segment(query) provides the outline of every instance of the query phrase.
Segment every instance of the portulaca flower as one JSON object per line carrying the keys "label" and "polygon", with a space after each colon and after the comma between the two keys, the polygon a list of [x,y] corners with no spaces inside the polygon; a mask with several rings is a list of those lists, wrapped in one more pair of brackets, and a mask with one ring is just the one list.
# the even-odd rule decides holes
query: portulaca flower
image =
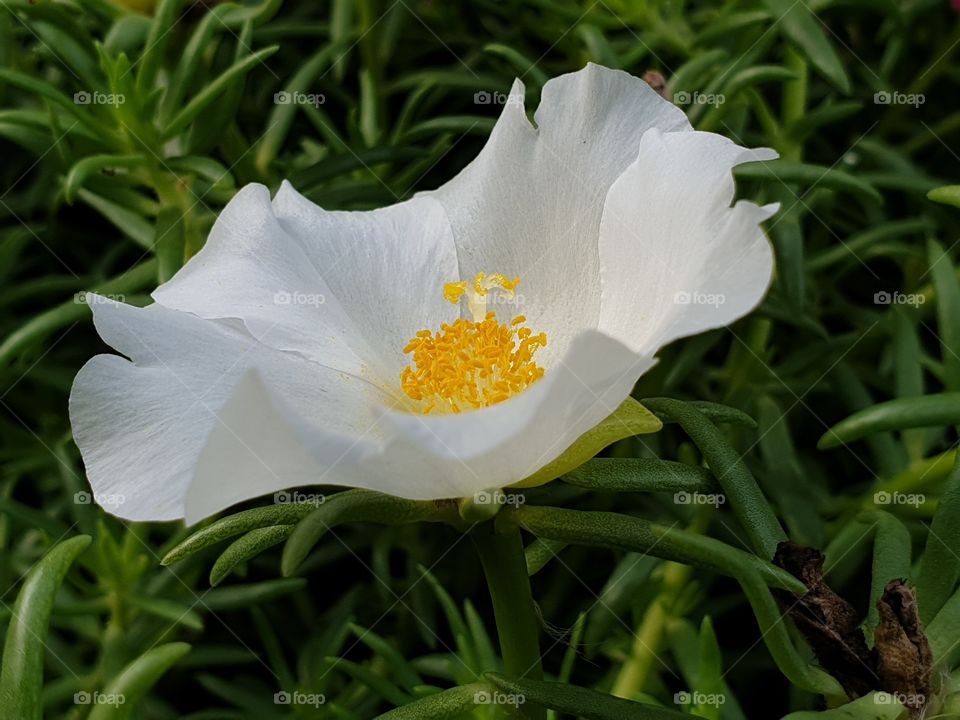
{"label": "portulaca flower", "polygon": [[524,85],[517,80],[487,144],[477,158],[448,184],[391,206],[367,212],[325,211],[284,183],[273,198],[261,184],[244,187],[221,213],[203,250],[153,293],[154,304],[141,308],[101,299],[93,304],[96,329],[121,355],[96,355],[79,372],[70,398],[71,422],[95,496],[124,497],[107,509],[129,520],[198,520],[242,500],[309,483],[367,488],[411,499],[457,498],[517,483],[545,466],[619,406],[664,343],[739,319],[761,300],[772,274],[772,252],[759,224],[777,209],[734,200],[733,165],[776,157],[772,150],[745,150],[720,135],[693,131],[684,114],[641,81],[623,72],[592,66],[547,82],[532,123],[523,108]]}

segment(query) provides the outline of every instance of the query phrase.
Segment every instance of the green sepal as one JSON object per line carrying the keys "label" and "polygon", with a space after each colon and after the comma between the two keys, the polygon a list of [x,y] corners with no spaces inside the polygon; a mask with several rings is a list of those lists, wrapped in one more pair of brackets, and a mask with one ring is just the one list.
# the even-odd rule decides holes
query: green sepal
{"label": "green sepal", "polygon": [[600,451],[615,442],[631,436],[658,432],[662,427],[662,422],[653,413],[632,397],[628,397],[612,414],[582,435],[557,458],[530,476],[511,486],[517,488],[536,487],[547,483],[573,470],[592,458]]}

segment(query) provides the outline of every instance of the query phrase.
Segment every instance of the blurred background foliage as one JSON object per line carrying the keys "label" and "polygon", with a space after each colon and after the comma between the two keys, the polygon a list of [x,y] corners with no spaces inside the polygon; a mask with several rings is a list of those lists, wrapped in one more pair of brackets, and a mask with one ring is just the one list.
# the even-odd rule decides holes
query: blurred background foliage
{"label": "blurred background foliage", "polygon": [[[210,588],[211,549],[163,568],[158,559],[186,535],[179,525],[121,524],[92,504],[67,419],[66,398],[78,367],[102,347],[82,293],[93,290],[140,305],[200,247],[219,210],[242,184],[289,182],[326,209],[364,209],[391,203],[453,177],[480,149],[516,76],[524,81],[530,111],[546,79],[594,62],[637,74],[657,70],[698,129],[716,131],[748,146],[773,146],[782,159],[738,170],[741,195],[783,205],[768,227],[778,257],[775,284],[760,309],[738,324],[669,346],[635,394],[721,402],[750,414],[759,426],[723,425],[726,440],[742,454],[794,541],[828,550],[829,579],[864,615],[877,593],[870,566],[909,576],[941,496],[949,493],[960,393],[960,293],[955,266],[960,210],[928,200],[927,193],[958,178],[960,21],[946,0],[750,0],[719,2],[632,0],[474,0],[462,3],[403,0],[231,3],[135,0],[3,0],[0,15],[0,438],[0,619],[9,626],[1,692],[4,701],[42,707],[45,717],[236,718],[299,717],[365,718],[498,667],[486,588],[469,540],[445,525],[343,526],[315,547],[294,577],[280,578],[278,548],[227,568]],[[729,700],[721,707],[680,707],[703,717],[767,718],[818,706],[815,695],[791,687],[771,659],[739,585],[706,571],[682,572],[657,557],[573,547],[545,557],[532,585],[541,612],[547,674],[609,692],[655,602],[667,601],[643,676],[646,698],[672,706],[675,691],[720,687]],[[561,487],[531,491],[529,501],[624,512],[683,527],[744,547],[744,532],[726,507],[707,516],[662,494],[619,495]],[[659,457],[700,466],[699,450],[672,425],[659,434],[621,441],[606,453],[614,458]],[[856,411],[873,407],[864,440],[854,432],[816,449],[827,429]],[[76,692],[124,693],[123,714],[74,700]],[[324,706],[275,704],[274,692],[324,694]],[[940,520],[944,547],[960,548],[960,522]],[[923,502],[885,505],[876,492],[923,494]],[[949,578],[958,564],[947,553],[935,571]]]}

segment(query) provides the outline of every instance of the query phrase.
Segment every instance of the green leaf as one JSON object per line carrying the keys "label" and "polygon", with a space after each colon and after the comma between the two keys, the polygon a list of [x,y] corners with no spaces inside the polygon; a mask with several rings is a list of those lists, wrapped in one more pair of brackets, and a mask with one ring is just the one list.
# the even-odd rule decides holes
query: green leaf
{"label": "green leaf", "polygon": [[770,21],[770,15],[767,11],[760,9],[726,14],[711,20],[697,36],[697,46],[714,43],[719,38],[727,38],[732,33],[743,28]]}
{"label": "green leaf", "polygon": [[106,154],[88,156],[74,164],[69,171],[64,182],[64,196],[69,205],[74,202],[77,192],[89,177],[106,169],[112,167],[132,168],[145,163],[145,157],[141,155],[115,155]]}
{"label": "green leaf", "polygon": [[882,596],[887,583],[893,580],[906,580],[910,577],[911,559],[911,536],[905,525],[893,515],[884,511],[873,511],[865,514],[865,520],[875,524],[874,549],[871,579],[871,587],[865,629],[866,638],[873,639],[874,631],[879,621],[879,611],[876,604]]}
{"label": "green leaf", "polygon": [[[710,616],[705,616],[701,624],[699,636],[699,657],[697,673],[698,677],[696,688],[698,692],[697,696],[705,699],[716,698],[724,695],[722,656]],[[709,720],[720,720],[722,704],[707,702],[696,706],[695,713]]]}
{"label": "green leaf", "polygon": [[320,539],[334,527],[346,522],[366,521],[389,525],[404,524],[416,522],[449,522],[460,525],[456,504],[430,501],[414,501],[364,490],[351,490],[329,496],[326,501],[297,523],[284,548],[281,563],[281,570],[284,576],[292,575]]}
{"label": "green leaf", "polygon": [[137,595],[127,595],[125,599],[130,606],[148,613],[172,623],[179,624],[192,630],[201,631],[204,626],[202,617],[191,606],[175,601],[163,598]]}
{"label": "green leaf", "polygon": [[928,531],[925,548],[921,557],[916,578],[916,587],[921,620],[928,624],[937,614],[954,592],[960,579],[960,460],[954,466],[948,477],[934,517]]}
{"label": "green leaf", "polygon": [[841,261],[856,262],[862,253],[869,252],[871,248],[887,240],[913,235],[921,235],[932,230],[934,225],[929,218],[912,218],[905,220],[888,222],[878,226],[866,229],[851,236],[842,242],[830,246],[807,262],[807,270],[812,271],[821,270]]}
{"label": "green leaf", "polygon": [[834,168],[782,159],[778,160],[750,162],[737,166],[733,173],[738,180],[758,180],[785,183],[797,183],[809,187],[820,186],[854,194],[877,203],[882,203],[882,196],[871,184],[845,171]]}
{"label": "green leaf", "polygon": [[228,191],[235,189],[235,181],[229,169],[213,158],[197,156],[182,156],[165,161],[166,166],[175,173],[185,175],[193,175],[210,184],[213,189]]}
{"label": "green leaf", "polygon": [[[831,386],[848,410],[855,412],[867,409],[874,404],[874,399],[864,383],[848,363],[841,360],[832,371]],[[868,437],[866,442],[875,461],[879,473],[884,476],[894,476],[906,467],[908,459],[902,446],[890,432],[881,432]]]}
{"label": "green leaf", "polygon": [[521,506],[501,511],[496,522],[506,524],[515,523],[540,538],[547,538],[573,544],[603,547],[642,553],[736,577],[745,572],[757,572],[770,586],[802,593],[806,588],[801,582],[787,572],[752,554],[732,547],[716,539],[683,530],[654,523],[640,518],[609,512],[572,510],[542,506]]}
{"label": "green leaf", "polygon": [[669,81],[668,86],[672,93],[698,91],[702,89],[702,84],[707,70],[719,64],[730,55],[726,50],[716,48],[698,54],[679,67]]}
{"label": "green leaf", "polygon": [[449,115],[424,121],[412,126],[403,136],[404,141],[410,142],[427,137],[432,138],[441,133],[450,133],[458,135],[472,134],[486,137],[491,133],[496,122],[493,118],[475,115],[455,116]]}
{"label": "green leaf", "polygon": [[662,427],[661,421],[643,405],[629,396],[613,413],[593,428],[582,435],[557,458],[530,476],[510,487],[519,488],[533,487],[545,484],[571,471],[595,456],[598,452],[614,442],[636,435],[658,432]]}
{"label": "green leaf", "polygon": [[106,139],[108,147],[117,144],[117,139],[113,131],[102,125],[87,110],[87,105],[79,104],[52,85],[36,77],[5,68],[0,68],[0,79],[24,90],[35,94],[63,109],[73,118],[72,124],[81,124],[97,138],[102,142]]}
{"label": "green leaf", "polygon": [[819,512],[818,503],[821,488],[817,480],[808,476],[803,469],[792,440],[789,421],[782,407],[767,394],[757,398],[756,405],[760,421],[759,444],[766,471],[758,471],[758,477],[762,479],[762,487],[771,496],[788,529],[788,533],[795,542],[819,548],[824,542],[824,522]]}
{"label": "green leaf", "polygon": [[154,647],[137,658],[129,664],[105,687],[103,694],[108,701],[110,697],[123,698],[122,702],[117,705],[106,703],[95,704],[88,720],[128,720],[136,716],[137,706],[150,690],[168,670],[190,652],[191,647],[188,643],[175,642]]}
{"label": "green leaf", "polygon": [[[256,152],[255,163],[261,173],[266,174],[270,163],[274,160],[289,132],[300,105],[291,102],[287,103],[275,103],[270,115],[265,124],[268,129],[261,138]],[[340,48],[339,44],[332,43],[316,53],[302,64],[294,75],[283,85],[282,92],[290,96],[296,93],[310,94],[310,84],[324,67],[328,66]]]}
{"label": "green leaf", "polygon": [[547,82],[548,78],[544,72],[538,66],[538,61],[532,60],[516,49],[500,43],[489,43],[483,47],[483,51],[502,58],[511,64],[518,76],[529,80],[530,84],[537,88],[541,87]]}
{"label": "green leaf", "polygon": [[173,117],[163,131],[162,136],[164,140],[169,140],[187,127],[204,109],[208,107],[224,92],[230,87],[234,79],[241,77],[278,50],[279,46],[274,45],[263,49],[236,62],[193,97],[185,107]]}
{"label": "green leaf", "polygon": [[723,86],[724,93],[734,96],[740,91],[758,84],[776,82],[780,83],[797,79],[797,75],[790,69],[775,65],[756,65],[734,73],[728,78]]}
{"label": "green leaf", "polygon": [[561,541],[539,538],[537,538],[525,548],[524,552],[528,575],[533,576],[543,568],[546,564],[560,553],[568,545],[565,541]]}
{"label": "green leaf", "polygon": [[146,41],[143,53],[139,60],[137,68],[136,87],[137,94],[143,98],[154,86],[160,68],[162,64],[169,37],[177,21],[178,12],[183,0],[160,0],[153,14],[153,20]]}
{"label": "green leaf", "polygon": [[371,668],[341,658],[329,657],[325,659],[322,669],[324,673],[335,669],[343,672],[378,696],[394,705],[403,705],[411,701],[412,697],[402,690],[391,681],[375,672]]}
{"label": "green leaf", "polygon": [[[90,317],[91,313],[89,306],[79,298],[79,294],[72,299],[36,316],[10,334],[0,346],[0,364],[8,362],[18,354],[62,328]],[[147,260],[122,274],[89,288],[91,292],[108,296],[135,292],[156,281],[156,260]]]}
{"label": "green leaf", "polygon": [[377,716],[378,720],[422,720],[429,718],[433,720],[461,720],[477,707],[476,699],[484,697],[483,693],[490,693],[489,685],[477,683],[455,687],[414,701],[383,714]]}
{"label": "green leaf", "polygon": [[58,520],[42,510],[28,506],[6,497],[0,497],[0,513],[4,513],[20,521],[28,527],[37,529],[47,533],[51,540],[55,540],[69,533],[69,528]]}
{"label": "green leaf", "polygon": [[788,136],[795,142],[801,142],[820,128],[832,125],[863,110],[863,103],[856,101],[849,101],[835,102],[828,100],[815,109],[809,111],[790,125],[787,129]]}
{"label": "green leaf", "polygon": [[802,204],[794,200],[792,188],[781,186],[773,189],[772,195],[780,200],[784,209],[779,213],[775,222],[771,224],[770,234],[773,240],[776,257],[777,277],[787,302],[791,309],[802,314],[806,297],[806,277],[804,263],[805,248],[803,242],[804,238],[801,222],[801,216],[804,209]]}
{"label": "green leaf", "polygon": [[696,444],[724,492],[733,511],[750,539],[754,551],[763,558],[773,558],[778,544],[787,538],[776,516],[740,455],[726,441],[715,425],[693,406],[680,401],[667,398],[646,399],[647,406],[655,412],[661,413],[680,423],[684,430]]}
{"label": "green leaf", "polygon": [[561,479],[564,483],[587,489],[620,492],[667,492],[708,493],[716,491],[719,487],[710,472],[704,468],[684,463],[647,458],[594,458],[564,475]]}
{"label": "green leaf", "polygon": [[474,646],[472,635],[461,613],[454,600],[434,575],[422,566],[417,566],[422,576],[426,579],[440,606],[452,634],[456,640],[456,647],[458,659],[455,665],[458,672],[468,671],[473,676],[480,670],[477,650]]}
{"label": "green leaf", "polygon": [[[917,331],[915,314],[902,306],[894,306],[891,311],[893,316],[893,344],[895,363],[895,385],[897,397],[909,397],[922,396],[924,392],[924,370],[921,362],[922,350]],[[922,460],[925,455],[927,430],[919,429],[905,431],[902,436],[902,442],[911,460],[916,461]]]}
{"label": "green leaf", "polygon": [[942,246],[933,240],[929,240],[927,246],[930,271],[936,295],[936,306],[938,326],[938,334],[941,347],[941,357],[944,368],[946,390],[953,392],[960,392],[960,320],[960,285],[951,259]]}
{"label": "green leaf", "polygon": [[849,81],[841,61],[824,31],[824,26],[814,14],[806,2],[789,0],[763,0],[774,19],[774,26],[781,28],[786,36],[801,49],[813,66],[829,81],[845,94],[850,92]]}
{"label": "green leaf", "polygon": [[[498,692],[505,696],[504,700],[517,699],[520,708],[529,703],[535,704],[588,720],[688,720],[690,715],[652,705],[630,701],[591,689],[583,688],[563,683],[522,679],[515,680],[495,673],[488,673],[484,677],[490,681]],[[488,693],[484,698],[497,699]]]}
{"label": "green leaf", "polygon": [[184,560],[204,549],[231,537],[258,529],[280,525],[289,525],[295,523],[315,510],[317,506],[313,503],[280,503],[274,505],[250,509],[219,519],[195,532],[166,553],[160,563],[165,566]]}
{"label": "green leaf", "polygon": [[905,707],[893,696],[887,693],[873,693],[851,702],[832,709],[820,711],[804,711],[792,713],[786,716],[781,720],[898,720],[904,715]]}
{"label": "green leaf", "polygon": [[399,683],[409,690],[424,684],[423,680],[413,668],[407,659],[386,639],[367,628],[362,627],[353,623],[349,623],[348,627],[358,640],[386,661],[391,672],[395,674]]}
{"label": "green leaf", "polygon": [[286,540],[294,530],[294,524],[269,526],[255,529],[248,532],[232,543],[217,559],[210,571],[209,581],[212,586],[216,586],[238,565],[260,554],[265,550]]}
{"label": "green leaf", "polygon": [[930,190],[927,194],[927,198],[934,202],[960,207],[960,185],[949,185],[940,187]]}
{"label": "green leaf", "polygon": [[163,283],[169,280],[182,267],[184,260],[186,233],[185,219],[182,209],[176,206],[167,206],[162,209],[156,219],[151,246],[158,260],[158,282]]}
{"label": "green leaf", "polygon": [[944,667],[953,667],[960,652],[960,590],[956,590],[944,604],[926,628],[926,633],[936,665]]}
{"label": "green leaf", "polygon": [[830,428],[819,440],[817,446],[820,450],[833,448],[880,432],[913,428],[946,426],[960,424],[960,393],[955,392],[897,399],[877,404],[853,414]]}
{"label": "green leaf", "polygon": [[355,150],[351,149],[344,153],[327,157],[320,162],[298,170],[294,170],[290,178],[291,184],[305,193],[333,178],[348,174],[359,169],[368,170],[377,164],[401,162],[424,157],[425,152],[422,148],[389,146],[370,149]]}
{"label": "green leaf", "polygon": [[0,706],[7,717],[23,720],[40,720],[42,716],[43,667],[47,634],[55,598],[66,573],[76,559],[91,543],[91,537],[83,535],[58,543],[29,571],[18,593],[5,639],[0,680]]}
{"label": "green leaf", "polygon": [[[741,410],[727,405],[705,401],[688,401],[687,404],[695,409],[714,424],[726,423],[756,429],[758,424],[751,416]],[[658,413],[654,411],[657,416],[665,423],[678,422],[668,413]]]}
{"label": "green leaf", "polygon": [[84,188],[80,188],[75,192],[79,198],[101,214],[123,233],[144,249],[153,250],[154,230],[150,223],[139,214],[120,204],[92,192]]}
{"label": "green leaf", "polygon": [[220,610],[243,609],[250,606],[268,602],[291,594],[306,587],[306,580],[302,578],[280,578],[257,583],[216,588],[205,593],[202,597],[202,605],[205,609],[216,612]]}
{"label": "green leaf", "polygon": [[235,29],[248,22],[255,27],[264,24],[274,17],[282,5],[282,0],[263,0],[258,4],[225,3],[214,10],[223,10],[220,18],[226,29]]}

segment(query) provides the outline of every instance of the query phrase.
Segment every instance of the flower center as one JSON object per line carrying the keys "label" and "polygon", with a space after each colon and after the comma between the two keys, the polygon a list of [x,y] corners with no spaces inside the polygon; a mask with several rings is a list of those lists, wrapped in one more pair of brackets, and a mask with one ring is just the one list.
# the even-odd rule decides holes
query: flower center
{"label": "flower center", "polygon": [[420,330],[402,351],[412,355],[413,364],[406,367],[401,374],[401,386],[406,395],[417,403],[417,409],[424,414],[458,413],[499,403],[520,392],[544,376],[544,370],[532,359],[537,350],[548,343],[545,333],[534,335],[531,329],[523,326],[526,319],[523,315],[516,315],[507,326],[497,321],[495,312],[485,310],[491,293],[502,293],[513,298],[520,278],[509,280],[503,275],[478,273],[471,287],[467,281],[445,283],[443,291],[444,298],[453,304],[458,304],[465,295],[474,320],[458,319],[451,324],[444,323],[438,331]]}

